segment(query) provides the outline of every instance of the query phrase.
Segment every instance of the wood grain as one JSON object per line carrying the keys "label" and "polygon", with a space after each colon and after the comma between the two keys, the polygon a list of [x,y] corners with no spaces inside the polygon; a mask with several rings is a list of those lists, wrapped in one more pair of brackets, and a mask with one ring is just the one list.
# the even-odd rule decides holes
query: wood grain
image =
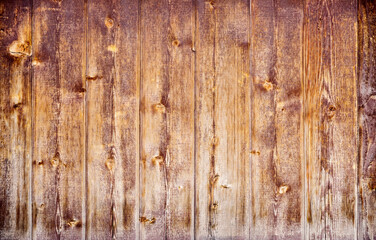
{"label": "wood grain", "polygon": [[299,1],[252,1],[252,8],[252,79],[253,84],[252,89],[252,184],[251,233],[252,239],[302,239],[304,226],[303,149],[302,123],[301,119],[303,110],[302,101],[302,39],[303,7]]}
{"label": "wood grain", "polygon": [[31,64],[31,1],[4,1],[0,3],[0,101],[0,210],[0,239],[29,239],[31,232],[31,214],[29,202],[30,194],[30,174],[31,152],[31,76],[30,72]]}
{"label": "wood grain", "polygon": [[0,239],[332,239],[376,239],[376,170],[375,159],[376,59],[376,3],[372,0],[128,0],[0,0]]}
{"label": "wood grain", "polygon": [[141,37],[141,137],[141,167],[140,239],[193,239],[194,167],[194,59],[192,49],[192,1],[156,1],[149,0],[141,2]]}
{"label": "wood grain", "polygon": [[88,34],[87,97],[87,185],[87,230],[86,237],[92,239],[107,239],[112,238],[133,239],[137,236],[138,220],[138,179],[137,175],[138,155],[138,105],[139,96],[137,78],[137,39],[138,5],[135,1],[110,1],[106,2],[97,0],[88,1]]}
{"label": "wood grain", "polygon": [[196,41],[197,69],[196,104],[197,108],[196,139],[196,220],[195,238],[200,239],[230,238],[243,239],[249,238],[249,188],[250,180],[249,169],[250,99],[249,46],[249,1],[198,1],[197,8],[197,37]]}
{"label": "wood grain", "polygon": [[82,237],[82,218],[83,214],[82,203],[84,199],[84,190],[83,185],[84,181],[83,168],[85,147],[84,146],[84,72],[85,55],[84,6],[83,1],[72,1],[56,2],[40,0],[33,2],[33,100],[33,207],[33,238],[40,239],[57,239],[64,238],[78,239]]}
{"label": "wood grain", "polygon": [[359,186],[358,217],[358,239],[376,239],[376,223],[375,219],[376,215],[376,196],[375,192],[376,186],[376,165],[374,160],[376,152],[375,137],[376,117],[375,119],[376,100],[375,96],[376,90],[375,80],[376,72],[375,52],[376,42],[376,2],[363,0],[359,1],[358,12],[358,75],[358,95],[359,123],[359,157],[358,174],[359,178],[358,182]]}
{"label": "wood grain", "polygon": [[357,55],[356,50],[356,16],[356,1],[317,1],[313,0],[305,2],[304,49],[304,81],[305,133],[306,143],[305,147],[306,165],[306,197],[307,219],[306,238],[313,239],[354,239],[356,234],[355,213],[356,189],[357,129],[356,76]]}

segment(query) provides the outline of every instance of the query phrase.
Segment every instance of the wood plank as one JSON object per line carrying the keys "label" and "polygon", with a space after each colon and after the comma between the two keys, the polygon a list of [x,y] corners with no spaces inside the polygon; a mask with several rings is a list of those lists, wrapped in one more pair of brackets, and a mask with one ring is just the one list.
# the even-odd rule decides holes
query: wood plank
{"label": "wood plank", "polygon": [[304,230],[303,145],[303,131],[301,118],[303,113],[302,100],[302,38],[303,6],[299,1],[287,0],[277,1],[252,1],[252,20],[252,79],[253,83],[252,90],[252,148],[251,152],[252,160],[251,233],[252,239],[302,239]]}
{"label": "wood plank", "polygon": [[375,53],[376,45],[376,4],[374,1],[360,0],[358,10],[358,56],[359,62],[358,71],[359,83],[358,87],[359,121],[359,148],[360,152],[358,170],[359,179],[358,224],[358,239],[376,239],[376,191],[376,165],[374,160],[376,152],[376,133],[375,129],[376,125],[375,111],[376,107],[376,100],[375,96],[376,90],[375,80],[376,74],[376,57]]}
{"label": "wood plank", "polygon": [[31,1],[2,1],[0,5],[0,124],[0,235],[0,239],[27,239],[30,237],[31,215],[29,200],[30,196],[30,174],[31,152],[31,59]]}
{"label": "wood plank", "polygon": [[200,239],[225,239],[229,238],[242,239],[249,239],[249,200],[250,178],[249,152],[250,144],[250,101],[249,42],[250,22],[249,1],[222,1],[198,1],[197,8],[197,42],[196,47],[197,63],[196,110],[197,114],[196,133],[197,144],[196,161],[196,197],[195,238]]}
{"label": "wood plank", "polygon": [[33,132],[33,239],[81,239],[83,232],[82,228],[83,222],[84,176],[84,167],[85,147],[84,143],[85,129],[84,125],[85,59],[86,52],[85,47],[84,1],[56,1],[38,0],[33,2],[33,110],[34,127]]}
{"label": "wood plank", "polygon": [[87,197],[87,230],[86,237],[90,239],[108,239],[112,238],[127,239],[135,239],[138,233],[138,202],[139,188],[137,167],[139,162],[138,115],[139,108],[138,75],[137,69],[139,64],[137,56],[138,6],[137,1],[126,0],[118,1],[107,1],[93,0],[88,2],[88,55],[87,78],[87,180],[88,184]]}
{"label": "wood plank", "polygon": [[356,231],[355,216],[356,187],[357,143],[356,65],[357,61],[356,36],[357,32],[356,25],[357,18],[356,7],[356,1],[328,1],[308,0],[305,5],[304,46],[304,85],[305,91],[304,102],[305,110],[306,164],[306,187],[307,196],[306,200],[307,218],[306,238],[313,239],[354,239]]}
{"label": "wood plank", "polygon": [[193,239],[194,169],[194,56],[192,49],[192,34],[194,29],[192,25],[192,1],[162,1],[146,0],[141,2],[141,53],[141,102],[142,106],[141,123],[142,130],[141,137],[141,180],[140,239]]}

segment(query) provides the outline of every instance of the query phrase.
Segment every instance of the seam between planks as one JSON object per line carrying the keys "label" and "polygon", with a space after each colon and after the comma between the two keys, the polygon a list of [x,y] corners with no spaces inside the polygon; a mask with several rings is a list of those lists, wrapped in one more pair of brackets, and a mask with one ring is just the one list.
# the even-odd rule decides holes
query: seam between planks
{"label": "seam between planks", "polygon": [[29,210],[28,208],[29,220],[28,218],[29,224],[29,229],[30,239],[33,239],[33,203],[32,205],[33,197],[33,183],[32,185],[33,177],[33,166],[34,150],[33,145],[34,147],[34,120],[35,122],[34,110],[35,106],[34,105],[34,80],[33,82],[34,76],[34,72],[33,63],[32,65],[34,58],[34,38],[33,40],[34,34],[34,18],[33,14],[34,8],[34,2],[35,1],[31,0],[30,12],[31,38],[32,53],[31,57],[30,76],[30,83],[31,105],[31,109],[30,113],[31,117],[31,135],[30,133],[31,143],[30,150],[31,152],[29,162],[29,193],[28,204]]}
{"label": "seam between planks", "polygon": [[[87,131],[88,127],[88,115],[87,102],[88,94],[89,93],[85,92],[84,103],[84,149],[83,172],[83,191],[84,195],[82,201],[82,218],[83,223],[82,234],[82,239],[87,239],[87,206],[88,184],[87,167],[88,139]],[[85,4],[84,11],[84,25],[85,23],[84,30],[85,52],[85,64],[84,81],[85,89],[88,89],[88,83],[86,77],[87,77],[88,67],[88,23],[89,25],[88,18],[88,0],[85,0],[84,3]]]}
{"label": "seam between planks", "polygon": [[305,121],[306,111],[306,93],[305,88],[306,90],[305,83],[305,65],[306,63],[305,58],[306,54],[305,53],[306,49],[305,44],[305,31],[306,27],[305,23],[306,19],[306,0],[303,0],[302,7],[303,11],[302,30],[301,34],[302,34],[301,38],[302,44],[301,43],[302,53],[302,74],[301,78],[303,95],[302,100],[303,110],[301,119],[303,127],[303,142],[303,169],[303,239],[307,239],[307,195],[306,197],[307,189],[307,180],[306,176],[307,160],[307,155],[306,151],[307,145],[307,125]]}
{"label": "seam between planks", "polygon": [[[252,98],[253,86],[253,80],[252,76],[249,80],[249,86],[250,96],[249,94],[250,99],[249,104],[250,104],[249,111],[249,134],[248,132],[249,148],[245,150],[247,150],[248,157],[249,163],[249,190],[248,197],[249,197],[248,204],[249,202],[248,218],[251,219],[252,213],[252,161],[252,157],[250,153],[252,148],[252,110],[253,102]],[[247,12],[249,23],[248,21],[247,39],[249,46],[248,50],[249,58],[248,64],[250,76],[252,75],[252,70],[253,72],[252,65],[252,40],[251,38],[253,29],[252,28],[252,12],[251,1],[253,0],[248,0],[247,7],[248,5],[248,14]],[[251,230],[252,220],[250,220],[248,224],[248,239],[250,240],[251,238]]]}
{"label": "seam between planks", "polygon": [[142,19],[141,10],[142,0],[138,0],[138,8],[137,31],[138,37],[137,44],[138,52],[137,50],[138,60],[138,65],[137,70],[138,74],[137,78],[139,99],[138,100],[138,135],[138,156],[136,162],[136,181],[137,195],[138,195],[136,203],[136,217],[135,221],[136,225],[136,239],[141,239],[140,219],[141,203],[141,196],[140,192],[141,188],[141,180],[140,182],[141,173],[140,164],[142,156],[142,111],[143,106],[142,99],[142,43],[141,24]]}
{"label": "seam between planks", "polygon": [[354,210],[354,229],[355,239],[358,239],[359,213],[358,203],[359,201],[359,183],[360,185],[359,176],[360,152],[360,144],[359,137],[360,131],[359,124],[359,120],[360,114],[359,116],[358,100],[360,95],[359,88],[360,84],[359,77],[359,34],[359,0],[357,0],[355,9],[356,21],[355,25],[356,39],[356,53],[355,60],[356,58],[355,65],[355,84],[354,88],[355,100],[355,125],[356,147],[357,150],[356,155],[355,174],[356,178],[355,185],[355,202],[353,212]]}
{"label": "seam between planks", "polygon": [[197,178],[196,174],[197,160],[197,101],[197,66],[196,44],[197,32],[197,0],[192,0],[193,10],[193,23],[194,21],[193,30],[193,44],[192,49],[194,56],[193,66],[194,72],[193,70],[194,84],[194,148],[194,155],[193,178],[193,185],[194,190],[193,197],[193,231],[192,238],[196,240],[196,226],[197,222],[196,217],[196,209],[197,205],[196,201],[197,197],[196,195],[197,189],[196,178]]}

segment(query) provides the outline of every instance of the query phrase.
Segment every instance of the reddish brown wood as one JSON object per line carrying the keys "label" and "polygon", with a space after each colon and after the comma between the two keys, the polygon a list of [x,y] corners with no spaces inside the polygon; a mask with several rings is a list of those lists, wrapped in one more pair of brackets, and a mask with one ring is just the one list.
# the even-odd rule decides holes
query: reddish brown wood
{"label": "reddish brown wood", "polygon": [[374,1],[360,0],[358,8],[358,85],[359,101],[358,105],[359,113],[359,147],[358,184],[358,230],[358,239],[376,239],[376,196],[375,192],[376,188],[376,169],[375,158],[376,150],[375,146],[376,122],[375,114],[376,104],[375,92],[376,88],[375,82],[376,72],[375,52],[376,42],[376,4]]}
{"label": "reddish brown wood", "polygon": [[192,15],[193,7],[191,1],[160,1],[148,0],[141,2],[140,10],[141,18],[140,30],[141,48],[141,116],[140,122],[141,132],[141,144],[140,183],[141,187],[140,206],[140,239],[192,239],[194,219],[193,213],[194,193],[194,63],[194,57],[192,37],[193,31]]}
{"label": "reddish brown wood", "polygon": [[201,1],[197,2],[196,42],[195,46],[196,60],[196,200],[195,237],[199,239],[233,238],[240,239],[249,239],[249,209],[250,177],[249,152],[250,144],[250,107],[249,31],[249,1]]}
{"label": "reddish brown wood", "polygon": [[303,110],[302,101],[302,51],[303,5],[298,1],[253,1],[251,6],[252,26],[252,85],[252,147],[251,154],[252,158],[251,213],[251,239],[302,239],[304,235],[304,176],[303,145],[304,139],[302,117]]}
{"label": "reddish brown wood", "polygon": [[29,239],[31,232],[30,186],[31,140],[31,113],[32,109],[31,102],[31,14],[31,1],[2,1],[0,4],[0,239]]}
{"label": "reddish brown wood", "polygon": [[375,239],[375,128],[375,71],[376,7],[373,0],[141,0],[26,0],[0,1],[0,239],[312,239]]}
{"label": "reddish brown wood", "polygon": [[304,45],[304,118],[306,143],[305,148],[306,176],[306,238],[313,239],[354,239],[356,235],[356,211],[355,206],[357,181],[356,177],[357,161],[357,112],[356,85],[357,47],[356,1],[321,1],[311,0],[305,2]]}
{"label": "reddish brown wood", "polygon": [[139,98],[137,45],[138,41],[138,2],[125,0],[119,1],[110,1],[92,0],[87,3],[87,16],[88,20],[87,33],[87,55],[86,84],[87,88],[86,97],[86,110],[87,180],[87,220],[86,237],[90,239],[134,239],[138,234],[139,216],[138,212],[139,192],[138,174],[139,150],[138,124]]}

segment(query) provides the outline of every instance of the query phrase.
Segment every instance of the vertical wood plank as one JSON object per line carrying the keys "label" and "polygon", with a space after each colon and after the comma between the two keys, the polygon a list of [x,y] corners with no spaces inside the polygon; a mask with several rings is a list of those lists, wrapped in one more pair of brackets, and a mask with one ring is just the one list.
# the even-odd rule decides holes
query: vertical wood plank
{"label": "vertical wood plank", "polygon": [[251,154],[252,158],[251,217],[251,239],[302,239],[304,230],[303,143],[302,115],[303,111],[302,102],[302,41],[303,7],[300,1],[286,0],[278,0],[276,1],[253,1],[251,6],[252,26],[252,79],[253,83],[252,90],[252,147]]}
{"label": "vertical wood plank", "polygon": [[85,152],[84,137],[84,95],[85,57],[86,53],[85,46],[84,1],[52,1],[38,0],[33,2],[33,104],[34,108],[33,117],[34,122],[33,143],[33,239],[80,239],[82,235],[83,214],[82,203],[84,195],[84,156]]}
{"label": "vertical wood plank", "polygon": [[30,207],[29,203],[30,193],[30,179],[31,141],[31,56],[31,1],[1,1],[0,6],[0,100],[0,213],[0,239],[28,239],[30,236]]}
{"label": "vertical wood plank", "polygon": [[358,207],[359,213],[358,218],[359,222],[358,229],[358,239],[376,239],[376,191],[376,165],[374,160],[376,152],[376,137],[376,120],[375,115],[376,103],[376,99],[375,95],[376,91],[376,57],[375,52],[376,48],[376,4],[374,1],[360,0],[358,10],[358,57],[359,63],[358,71],[359,83],[358,87],[359,121],[359,125],[360,161],[358,167],[359,181],[359,198]]}
{"label": "vertical wood plank", "polygon": [[192,1],[159,1],[147,0],[141,2],[141,52],[141,90],[142,111],[141,122],[142,131],[141,150],[141,184],[140,235],[141,239],[193,239],[194,153],[194,63],[192,48]]}
{"label": "vertical wood plank", "polygon": [[357,182],[356,176],[357,154],[357,132],[356,73],[357,56],[356,51],[357,33],[356,24],[357,20],[356,1],[322,1],[310,0],[305,2],[304,57],[304,82],[305,94],[304,98],[305,114],[306,159],[307,195],[306,203],[307,213],[307,221],[306,238],[313,239],[354,239],[356,231],[355,216],[356,186]]}
{"label": "vertical wood plank", "polygon": [[87,178],[88,185],[87,196],[87,232],[86,237],[90,239],[107,239],[111,238],[130,239],[135,239],[138,233],[138,203],[139,187],[137,169],[139,159],[138,152],[138,122],[139,100],[137,45],[138,21],[138,2],[129,0],[111,1],[88,0],[88,55],[87,78]]}
{"label": "vertical wood plank", "polygon": [[138,170],[139,166],[139,105],[139,53],[138,49],[139,39],[138,31],[139,11],[139,2],[132,0],[123,0],[118,2],[115,8],[117,13],[118,28],[116,36],[116,45],[117,51],[115,60],[114,101],[114,118],[115,134],[114,138],[115,152],[114,180],[115,182],[114,189],[116,236],[119,239],[134,239],[138,238],[139,230],[139,174]]}
{"label": "vertical wood plank", "polygon": [[197,108],[196,147],[196,200],[195,235],[197,239],[225,239],[229,238],[244,239],[249,239],[249,200],[250,178],[249,164],[250,104],[249,42],[250,22],[249,1],[198,1],[197,8],[197,44],[196,48],[197,60],[197,79],[196,104]]}

